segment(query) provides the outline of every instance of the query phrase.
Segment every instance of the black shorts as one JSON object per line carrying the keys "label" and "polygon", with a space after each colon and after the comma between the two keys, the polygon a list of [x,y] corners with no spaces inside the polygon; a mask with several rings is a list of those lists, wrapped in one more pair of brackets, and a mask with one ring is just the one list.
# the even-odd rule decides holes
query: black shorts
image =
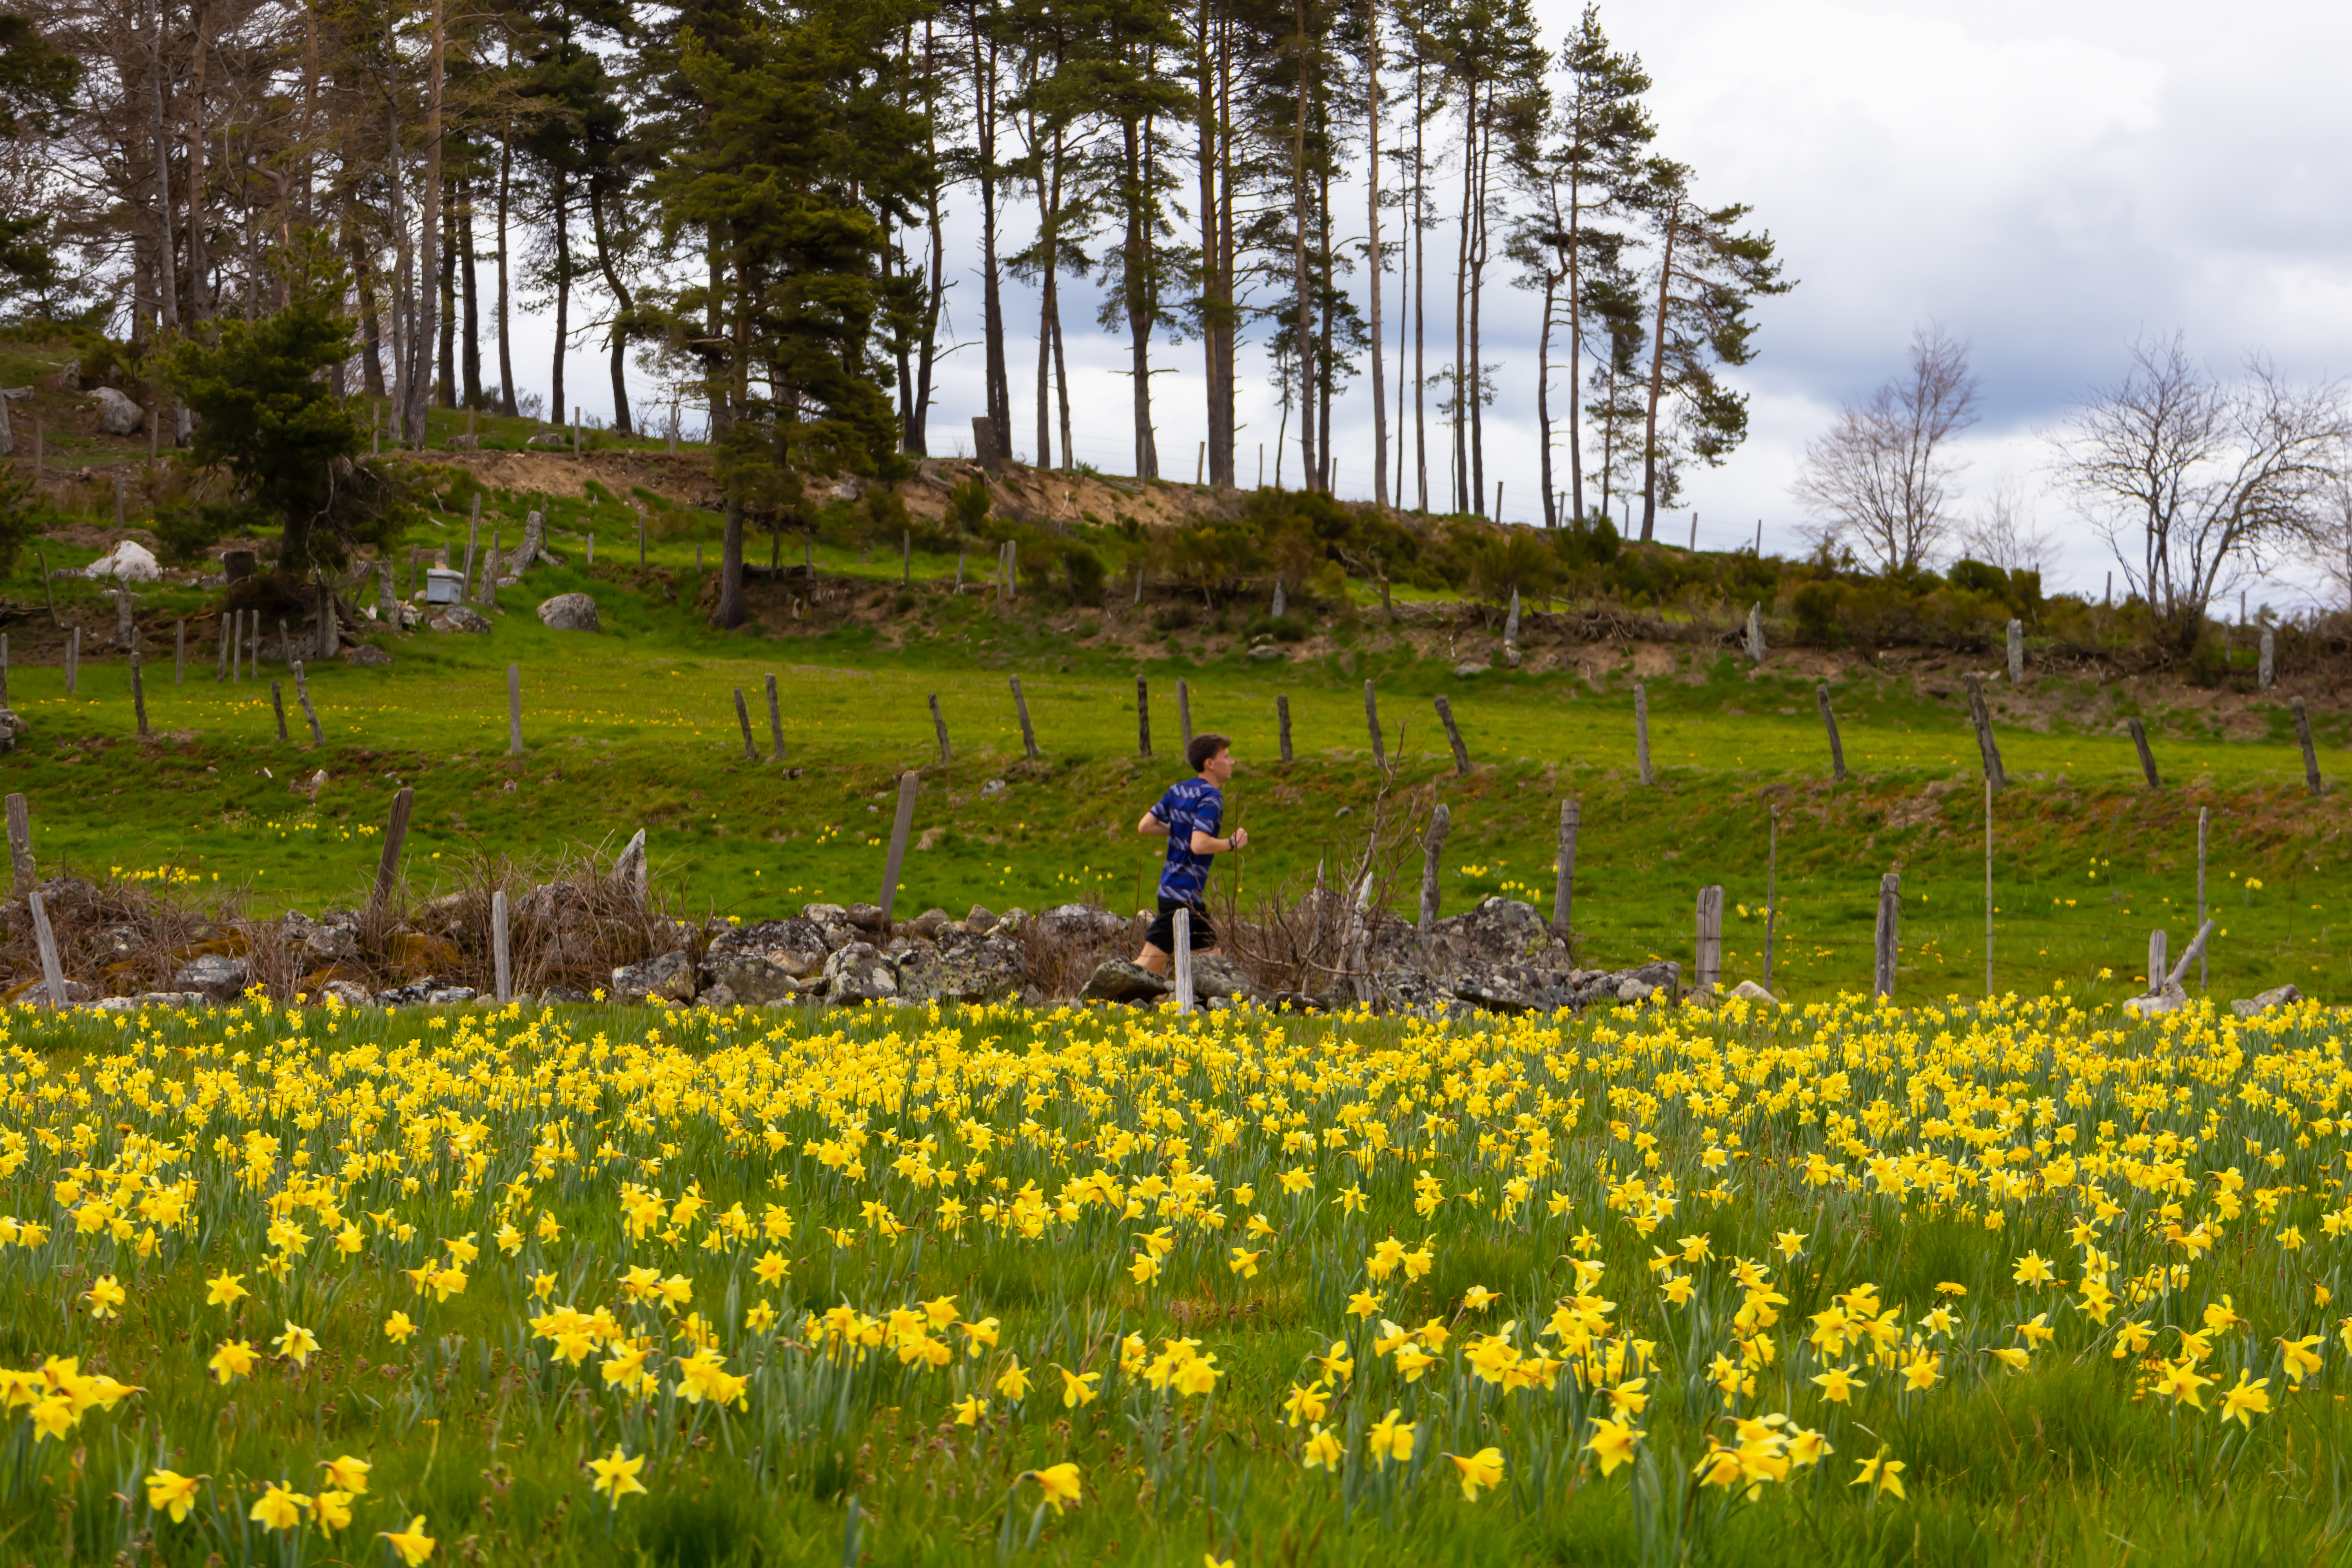
{"label": "black shorts", "polygon": [[1173,913],[1180,909],[1190,909],[1190,946],[1195,952],[1217,947],[1216,933],[1204,910],[1198,906],[1162,897],[1157,900],[1158,911],[1146,934],[1145,943],[1163,952],[1172,952],[1175,948]]}

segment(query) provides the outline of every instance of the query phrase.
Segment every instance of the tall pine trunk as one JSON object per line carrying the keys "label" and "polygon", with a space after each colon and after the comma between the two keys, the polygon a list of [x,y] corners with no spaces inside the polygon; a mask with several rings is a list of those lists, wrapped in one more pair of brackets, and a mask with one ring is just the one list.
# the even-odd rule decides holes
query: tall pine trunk
{"label": "tall pine trunk", "polygon": [[1126,257],[1124,286],[1126,313],[1129,329],[1135,476],[1138,480],[1159,479],[1159,466],[1151,415],[1150,343],[1154,317],[1150,221],[1144,195],[1150,157],[1149,121],[1129,119],[1122,126],[1126,174],[1136,195],[1128,202],[1123,242]]}
{"label": "tall pine trunk", "polygon": [[601,183],[592,178],[588,190],[593,228],[600,268],[616,304],[608,341],[610,378],[614,413],[613,428],[617,436],[625,439],[635,434],[625,377],[625,354],[628,333],[634,323],[634,300],[614,259]]}
{"label": "tall pine trunk", "polygon": [[[496,206],[497,319],[498,355],[501,391],[499,412],[509,417],[518,416],[519,410],[511,350],[509,242],[512,153],[512,127],[509,120],[501,134]],[[509,44],[507,63],[511,70],[512,51]]]}
{"label": "tall pine trunk", "polygon": [[478,183],[470,174],[458,183],[462,197],[459,208],[460,279],[463,319],[461,356],[462,398],[467,408],[479,408],[483,402],[479,333],[478,283],[476,255],[474,196]]}
{"label": "tall pine trunk", "polygon": [[442,135],[442,97],[446,37],[440,0],[434,0],[424,149],[425,156],[419,228],[421,248],[417,274],[418,304],[407,362],[412,374],[404,388],[408,435],[419,450],[425,445],[430,384],[426,370],[436,334],[442,280],[438,257],[443,158]]}
{"label": "tall pine trunk", "polygon": [[1230,200],[1222,190],[1221,156],[1223,150],[1223,100],[1218,89],[1226,22],[1215,0],[1201,0],[1196,37],[1197,142],[1196,156],[1202,234],[1203,367],[1205,378],[1206,449],[1209,483],[1221,488],[1234,485],[1234,399],[1232,369],[1232,279],[1225,223],[1230,215]]}
{"label": "tall pine trunk", "polygon": [[569,240],[569,190],[564,173],[560,166],[556,169],[552,188],[552,216],[556,258],[556,307],[551,363],[551,417],[559,426],[565,423],[570,405],[566,401],[565,365],[569,328],[569,302],[572,274]]}
{"label": "tall pine trunk", "polygon": [[1541,329],[1538,346],[1538,409],[1540,434],[1539,455],[1544,527],[1549,530],[1558,526],[1553,483],[1552,453],[1552,426],[1549,400],[1549,366],[1557,287],[1556,277],[1549,268],[1545,268]]}
{"label": "tall pine trunk", "polygon": [[184,253],[188,275],[185,318],[192,324],[210,315],[209,261],[206,242],[206,70],[209,44],[204,0],[198,0],[193,8],[194,39],[185,139],[187,153],[187,209]]}
{"label": "tall pine trunk", "polygon": [[1307,0],[1295,0],[1295,77],[1296,109],[1293,142],[1294,286],[1297,293],[1296,328],[1302,458],[1302,489],[1315,490],[1318,473],[1315,415],[1315,363],[1311,295],[1308,286],[1307,245],[1309,213],[1309,187],[1306,165],[1306,132],[1309,96],[1308,62],[1312,44],[1308,31]]}
{"label": "tall pine trunk", "polygon": [[457,406],[457,395],[456,353],[457,349],[457,279],[458,249],[456,232],[456,201],[445,199],[442,218],[441,275],[439,280],[439,371],[436,396],[445,408]]}
{"label": "tall pine trunk", "polygon": [[1580,525],[1583,520],[1582,494],[1583,476],[1580,433],[1581,395],[1580,351],[1582,321],[1580,225],[1582,213],[1580,175],[1571,174],[1565,260],[1569,339],[1569,408],[1568,412],[1570,489],[1570,517]]}
{"label": "tall pine trunk", "polygon": [[1468,384],[1468,308],[1470,259],[1478,145],[1477,92],[1475,82],[1465,89],[1464,182],[1458,226],[1455,281],[1453,443],[1454,512],[1470,512],[1467,405],[1471,395]]}
{"label": "tall pine trunk", "polygon": [[974,120],[977,136],[982,219],[985,400],[1000,452],[1010,456],[1011,423],[998,247],[996,138],[996,44],[985,37],[981,20],[982,0],[972,0],[971,37]]}
{"label": "tall pine trunk", "polygon": [[1367,140],[1368,240],[1370,367],[1375,447],[1374,477],[1375,504],[1385,508],[1389,502],[1387,474],[1388,431],[1383,360],[1381,275],[1383,270],[1380,230],[1380,162],[1381,105],[1379,82],[1380,44],[1378,8],[1381,0],[1366,0],[1368,33]]}
{"label": "tall pine trunk", "polygon": [[1653,346],[1653,361],[1647,391],[1643,454],[1644,472],[1641,539],[1647,542],[1654,539],[1656,509],[1657,423],[1663,391],[1663,365],[1665,343],[1665,321],[1679,216],[1679,202],[1670,209],[1662,242],[1661,268]]}

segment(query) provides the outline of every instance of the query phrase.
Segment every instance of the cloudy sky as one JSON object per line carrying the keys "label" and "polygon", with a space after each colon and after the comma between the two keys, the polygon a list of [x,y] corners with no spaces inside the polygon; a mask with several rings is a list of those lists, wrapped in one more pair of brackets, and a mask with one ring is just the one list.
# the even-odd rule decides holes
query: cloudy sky
{"label": "cloudy sky", "polygon": [[[1964,443],[1971,498],[2008,479],[2052,534],[2052,584],[2097,592],[2110,562],[2061,499],[2043,494],[2044,436],[2089,388],[2117,379],[2135,335],[2182,333],[2190,353],[2225,372],[2258,350],[2300,378],[2352,372],[2352,209],[2337,198],[2352,158],[2352,130],[2336,78],[2352,52],[2352,5],[2255,0],[2228,8],[2092,0],[1654,0],[1605,6],[1602,24],[1652,70],[1661,151],[1695,167],[1703,200],[1748,202],[1777,241],[1797,289],[1760,307],[1759,358],[1738,379],[1751,397],[1751,437],[1726,465],[1688,483],[1702,545],[1730,546],[1762,526],[1767,551],[1801,549],[1789,485],[1803,450],[1836,411],[1899,368],[1913,327],[1932,321],[1969,342],[1984,386],[1984,420]],[[1540,517],[1532,389],[1536,300],[1500,285],[1487,306],[1498,390],[1487,442],[1488,479],[1505,481],[1504,516],[1524,521]],[[1083,299],[1066,304],[1080,457],[1108,472],[1132,472],[1123,342],[1079,332],[1093,312]],[[1197,344],[1159,348],[1155,403],[1163,473],[1189,479],[1203,426]],[[977,347],[950,357],[933,420],[934,451],[955,451],[980,401]],[[1370,494],[1369,377],[1337,410],[1341,493]],[[1010,291],[1012,393],[1017,426],[1033,423],[1034,295]],[[1244,366],[1241,477],[1255,479],[1256,443],[1271,444],[1279,411],[1261,363]],[[567,379],[589,398],[604,393],[601,352],[593,344],[573,352]],[[952,296],[958,334],[977,335],[978,281],[968,277]],[[1576,0],[1537,0],[1553,46],[1575,19]],[[2270,584],[2280,605],[2308,596],[2290,581]],[[1664,533],[1688,538],[1688,510]]]}

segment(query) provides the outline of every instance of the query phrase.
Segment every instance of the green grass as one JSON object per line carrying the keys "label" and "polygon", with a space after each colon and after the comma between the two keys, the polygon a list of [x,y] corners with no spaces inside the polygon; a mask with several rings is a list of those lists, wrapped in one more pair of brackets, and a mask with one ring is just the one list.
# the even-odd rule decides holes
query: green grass
{"label": "green grass", "polygon": [[[917,559],[918,586],[898,590],[897,558],[820,551],[820,570],[866,585],[856,618],[717,635],[698,609],[695,548],[716,571],[719,520],[681,507],[657,508],[640,573],[630,510],[607,496],[555,502],[551,545],[567,559],[506,592],[492,636],[390,637],[391,668],[318,668],[310,676],[327,744],[312,752],[284,669],[267,666],[260,684],[218,685],[207,591],[165,587],[142,598],[152,743],[136,741],[124,664],[89,656],[68,697],[29,556],[0,593],[34,611],[16,622],[9,695],[33,731],[9,760],[12,786],[30,796],[44,863],[181,871],[248,889],[258,908],[344,902],[372,872],[392,792],[417,790],[411,870],[470,855],[529,856],[570,841],[614,842],[646,827],[658,862],[698,903],[740,915],[877,897],[895,774],[921,771],[917,831],[941,830],[903,871],[900,907],[1032,906],[1091,896],[1124,911],[1150,903],[1157,847],[1130,828],[1180,769],[1176,686],[1187,687],[1193,726],[1232,733],[1241,766],[1229,797],[1255,843],[1217,874],[1244,901],[1352,862],[1375,815],[1397,848],[1401,904],[1419,883],[1415,838],[1434,802],[1453,810],[1443,892],[1449,913],[1501,892],[1549,908],[1559,801],[1582,807],[1574,918],[1580,959],[1601,964],[1687,955],[1696,889],[1727,887],[1726,978],[1762,978],[1770,813],[1780,808],[1773,987],[1803,997],[1866,984],[1878,875],[1903,872],[1906,993],[1979,994],[1984,983],[1982,803],[1964,702],[1858,666],[1832,682],[1853,779],[1832,785],[1810,679],[1694,652],[1648,687],[1656,787],[1633,777],[1631,662],[1598,674],[1452,673],[1454,649],[1421,658],[1367,620],[1342,618],[1300,662],[1135,655],[1091,613],[945,592],[953,558]],[[2147,792],[2118,717],[2141,707],[2130,691],[2046,679],[2055,719],[2000,729],[2011,787],[1995,802],[1995,985],[2116,998],[2137,988],[2149,928],[2168,927],[2177,952],[2194,930],[2196,813],[2211,810],[2212,985],[2230,995],[2286,981],[2340,995],[2352,961],[2333,905],[2347,816],[2340,795],[2308,800],[2284,710],[2270,706],[2260,739],[2223,739],[2202,712],[2146,705],[2167,788]],[[530,606],[571,589],[593,593],[606,629],[594,637],[547,631]],[[442,513],[391,552],[404,579],[409,543],[465,549],[463,515]],[[1477,769],[1458,779],[1429,699],[1448,695]],[[1364,679],[1377,680],[1392,774],[1371,765],[1361,700]],[[506,668],[521,667],[525,755],[507,757]],[[1045,756],[1024,762],[1006,676],[1020,675]],[[56,584],[61,612],[110,625],[94,584]],[[1136,757],[1135,674],[1150,679],[1155,760]],[[787,750],[782,768],[770,762],[762,681],[777,679]],[[526,498],[490,495],[481,534],[518,535]],[[185,685],[172,684],[170,622],[195,619]],[[1276,699],[1288,699],[1297,761],[1278,763]],[[955,756],[940,766],[926,700],[938,696]],[[760,762],[745,762],[731,692],[748,700]],[[292,743],[278,742],[267,682],[284,683]],[[2330,769],[2348,733],[2333,714],[2316,716]],[[45,543],[51,567],[86,563],[96,552]]]}

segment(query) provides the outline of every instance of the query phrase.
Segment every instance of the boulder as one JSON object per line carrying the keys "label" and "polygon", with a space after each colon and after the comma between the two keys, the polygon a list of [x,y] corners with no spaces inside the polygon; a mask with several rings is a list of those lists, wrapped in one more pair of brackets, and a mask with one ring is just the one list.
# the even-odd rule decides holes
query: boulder
{"label": "boulder", "polygon": [[378,1006],[392,1007],[421,1004],[431,994],[442,988],[436,976],[427,975],[401,985],[376,992],[373,1000]]}
{"label": "boulder", "polygon": [[1218,954],[1195,954],[1192,966],[1195,999],[1203,1003],[1213,1001],[1247,1001],[1256,996],[1255,988],[1240,968],[1229,956]]}
{"label": "boulder", "polygon": [[1636,1003],[1649,999],[1654,994],[1661,992],[1671,1001],[1679,990],[1681,972],[1679,963],[1673,961],[1657,961],[1629,970],[1604,976],[1603,984],[1619,1002]]}
{"label": "boulder", "polygon": [[212,1002],[224,1004],[236,1001],[250,982],[250,967],[245,959],[226,954],[205,952],[184,963],[173,977],[175,989],[200,993]]}
{"label": "boulder", "polygon": [[1125,958],[1113,957],[1098,965],[1079,994],[1079,1000],[1120,1003],[1135,1003],[1154,1000],[1170,993],[1172,982]]}
{"label": "boulder", "polygon": [[723,982],[702,990],[696,998],[697,1005],[715,1012],[727,1010],[739,1005],[740,999],[732,989]]}
{"label": "boulder", "polygon": [[805,981],[821,972],[829,952],[822,931],[814,922],[803,919],[786,919],[733,928],[712,939],[706,949],[702,969],[710,984],[726,986],[737,1000],[756,1004],[793,999],[801,994]]}
{"label": "boulder", "polygon": [[104,555],[83,569],[79,575],[92,579],[110,577],[120,582],[154,582],[160,580],[162,572],[156,558],[145,546],[134,541],[125,540],[118,542]]}
{"label": "boulder", "polygon": [[967,931],[973,934],[985,934],[993,929],[997,922],[997,916],[983,906],[976,904],[971,907],[965,919],[964,925]]}
{"label": "boulder", "polygon": [[2145,995],[2129,998],[2123,1004],[2126,1010],[2144,1019],[2165,1016],[2189,1005],[2184,987],[2168,980],[2159,988]]}
{"label": "boulder", "polygon": [[371,1005],[371,995],[364,987],[347,980],[336,979],[326,982],[313,1000],[322,1003],[331,1001],[343,1007],[352,1008]]}
{"label": "boulder", "polygon": [[935,942],[951,922],[951,919],[943,909],[932,908],[925,910],[905,925],[904,930],[907,934],[919,941]]}
{"label": "boulder", "polygon": [[156,1006],[178,1008],[191,1008],[205,1005],[206,999],[200,992],[143,992],[137,999],[142,1007]]}
{"label": "boulder", "polygon": [[432,630],[444,633],[488,634],[492,629],[491,623],[472,607],[462,605],[435,606],[425,616],[425,624]]}
{"label": "boulder", "polygon": [[[1511,964],[1554,968],[1567,968],[1567,951],[1532,905],[1497,896],[1487,898],[1470,911],[1438,921],[1422,945],[1440,973],[1458,973]],[[1376,954],[1389,952],[1418,934],[1393,923],[1384,927],[1375,937]]]}
{"label": "boulder", "polygon": [[848,905],[843,912],[843,918],[849,925],[861,931],[877,934],[885,929],[886,921],[883,911],[878,905],[867,903]]}
{"label": "boulder", "polygon": [[897,972],[889,958],[867,942],[853,942],[829,955],[824,968],[824,989],[829,999],[837,1004],[881,1002],[897,999],[901,994]]}
{"label": "boulder", "polygon": [[464,1005],[475,1002],[478,994],[470,987],[459,986],[446,986],[430,990],[422,999],[425,1005],[445,1006]]}
{"label": "boulder", "polygon": [[312,920],[298,911],[289,911],[281,921],[281,934],[291,943],[297,946],[306,959],[325,963],[331,963],[353,957],[357,951],[357,932],[352,925],[346,923],[331,924]]}
{"label": "boulder", "polygon": [[[53,1001],[55,1005],[69,1005],[91,1002],[96,998],[96,993],[89,985],[68,979],[62,982],[61,994]],[[15,999],[23,1003],[38,1005],[49,1001],[45,982],[36,982],[15,994]]]}
{"label": "boulder", "polygon": [[1475,662],[1465,662],[1454,667],[1453,673],[1459,678],[1471,678],[1486,672],[1488,667]]}
{"label": "boulder", "polygon": [[897,962],[900,997],[917,1003],[935,1001],[973,1004],[1011,1000],[1020,994],[1025,976],[1024,951],[1020,943],[1004,938],[971,936],[950,930],[936,946],[916,945]]}
{"label": "boulder", "polygon": [[117,388],[101,386],[89,395],[98,410],[100,427],[103,434],[119,437],[133,436],[145,427],[146,411]]}
{"label": "boulder", "polygon": [[1075,902],[1049,908],[1036,918],[1048,932],[1057,936],[1085,940],[1109,940],[1125,936],[1128,920],[1097,906]]}
{"label": "boulder", "polygon": [[1728,993],[1729,997],[1774,1005],[1779,1005],[1776,997],[1763,987],[1753,981],[1742,981]]}
{"label": "boulder", "polygon": [[2270,1010],[2291,1007],[2303,1000],[2303,994],[2295,985],[2289,984],[2260,993],[2252,998],[2233,1000],[2231,1005],[2233,1013],[2240,1018],[2250,1018]]}
{"label": "boulder", "polygon": [[12,709],[0,706],[0,754],[14,749],[17,737],[29,731],[29,725]]}
{"label": "boulder", "polygon": [[692,1001],[696,991],[696,966],[684,949],[677,949],[636,964],[618,967],[611,972],[611,999],[621,1002],[640,1002],[654,998],[680,1003]]}
{"label": "boulder", "polygon": [[346,664],[363,667],[388,667],[394,662],[390,652],[373,645],[362,644],[343,650],[340,657]]}
{"label": "boulder", "polygon": [[541,603],[537,609],[538,617],[551,629],[596,633],[600,628],[596,605],[589,595],[575,592],[557,595]]}
{"label": "boulder", "polygon": [[1525,964],[1499,964],[1465,972],[1455,977],[1449,990],[1452,997],[1486,1010],[1513,1014],[1547,1013],[1577,1005],[1572,972],[1545,969]]}

